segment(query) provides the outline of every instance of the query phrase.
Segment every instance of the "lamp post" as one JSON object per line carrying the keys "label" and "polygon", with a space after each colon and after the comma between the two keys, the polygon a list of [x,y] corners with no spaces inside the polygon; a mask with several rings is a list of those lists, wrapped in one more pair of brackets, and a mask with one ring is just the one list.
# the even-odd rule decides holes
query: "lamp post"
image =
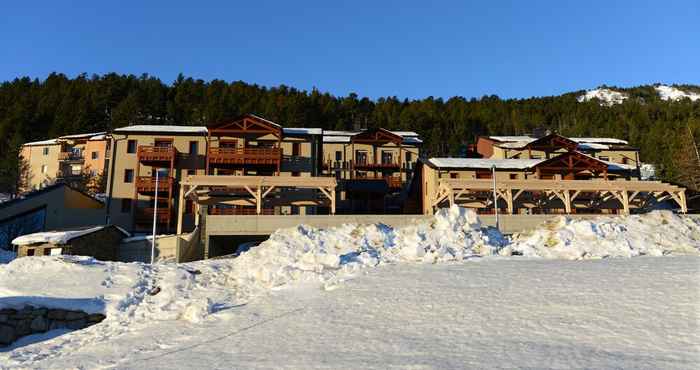
{"label": "lamp post", "polygon": [[499,222],[498,207],[497,203],[498,199],[497,197],[496,180],[496,166],[492,165],[491,169],[492,169],[493,192],[494,211],[496,224],[496,229],[499,229]]}
{"label": "lamp post", "polygon": [[158,201],[158,195],[159,175],[158,170],[159,169],[155,168],[156,173],[155,176],[155,189],[153,218],[152,239],[151,262],[151,264],[154,264],[155,258],[156,234],[157,217]]}

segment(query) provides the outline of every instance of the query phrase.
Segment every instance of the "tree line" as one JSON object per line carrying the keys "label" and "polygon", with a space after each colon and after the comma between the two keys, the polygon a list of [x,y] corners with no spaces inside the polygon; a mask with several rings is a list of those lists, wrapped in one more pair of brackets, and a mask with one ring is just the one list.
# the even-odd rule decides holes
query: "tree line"
{"label": "tree line", "polygon": [[[418,132],[424,140],[423,152],[428,156],[459,156],[478,135],[514,135],[527,134],[537,127],[545,127],[566,136],[593,137],[599,136],[621,138],[640,148],[642,161],[656,165],[658,177],[695,188],[700,181],[688,175],[700,167],[700,160],[692,157],[700,137],[700,101],[666,101],[661,99],[652,86],[613,89],[627,93],[630,98],[618,105],[604,106],[598,101],[578,102],[577,98],[583,91],[572,92],[558,96],[517,99],[502,99],[494,95],[468,99],[463,97],[410,99],[384,97],[374,100],[352,93],[347,96],[335,96],[315,89],[307,91],[288,86],[266,87],[241,81],[203,80],[179,76],[170,84],[150,75],[122,75],[114,73],[88,76],[84,74],[71,78],[59,73],[52,73],[44,79],[18,78],[0,84],[0,192],[11,193],[15,191],[21,167],[17,159],[21,143],[76,133],[106,131],[119,127],[136,124],[204,125],[251,112],[289,127],[320,127],[326,129],[350,130],[360,128],[382,127],[393,130],[410,130]],[[700,85],[677,86],[686,91],[700,92]]]}

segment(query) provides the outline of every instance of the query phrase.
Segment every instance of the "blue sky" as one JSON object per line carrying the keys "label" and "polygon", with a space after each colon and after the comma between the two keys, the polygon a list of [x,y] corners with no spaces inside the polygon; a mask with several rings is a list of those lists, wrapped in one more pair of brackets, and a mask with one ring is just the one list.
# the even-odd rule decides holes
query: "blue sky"
{"label": "blue sky", "polygon": [[4,1],[0,15],[0,80],[5,81],[19,76],[44,77],[53,70],[73,76],[79,73],[149,73],[170,84],[179,73],[201,79],[241,80],[268,86],[284,84],[308,90],[314,87],[340,96],[355,92],[372,98],[393,95],[403,98],[498,95],[505,98],[554,95],[604,84],[626,86],[658,82],[700,84],[700,1],[487,1],[270,1],[264,0],[230,1],[30,1]]}

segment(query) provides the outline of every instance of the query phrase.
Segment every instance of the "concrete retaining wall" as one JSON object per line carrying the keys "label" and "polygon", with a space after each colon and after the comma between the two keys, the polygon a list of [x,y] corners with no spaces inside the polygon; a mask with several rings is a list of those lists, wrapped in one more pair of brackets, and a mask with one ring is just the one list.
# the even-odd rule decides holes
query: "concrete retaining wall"
{"label": "concrete retaining wall", "polygon": [[[149,263],[151,260],[151,251],[152,247],[150,239],[141,239],[136,241],[122,242],[119,246],[119,261],[124,262],[140,262]],[[156,261],[175,261],[176,259],[178,237],[175,235],[171,235],[167,236],[160,236],[156,238]]]}

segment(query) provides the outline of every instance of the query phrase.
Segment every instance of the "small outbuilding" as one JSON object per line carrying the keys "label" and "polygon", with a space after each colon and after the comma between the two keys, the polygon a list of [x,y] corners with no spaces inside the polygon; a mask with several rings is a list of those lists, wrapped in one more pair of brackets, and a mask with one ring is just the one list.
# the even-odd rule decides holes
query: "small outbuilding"
{"label": "small outbuilding", "polygon": [[32,256],[61,255],[79,255],[90,256],[100,260],[115,261],[119,259],[119,245],[122,240],[130,236],[128,232],[114,225],[105,225],[68,230],[43,232],[24,235],[12,240],[12,244],[16,246],[17,252],[17,257]]}

